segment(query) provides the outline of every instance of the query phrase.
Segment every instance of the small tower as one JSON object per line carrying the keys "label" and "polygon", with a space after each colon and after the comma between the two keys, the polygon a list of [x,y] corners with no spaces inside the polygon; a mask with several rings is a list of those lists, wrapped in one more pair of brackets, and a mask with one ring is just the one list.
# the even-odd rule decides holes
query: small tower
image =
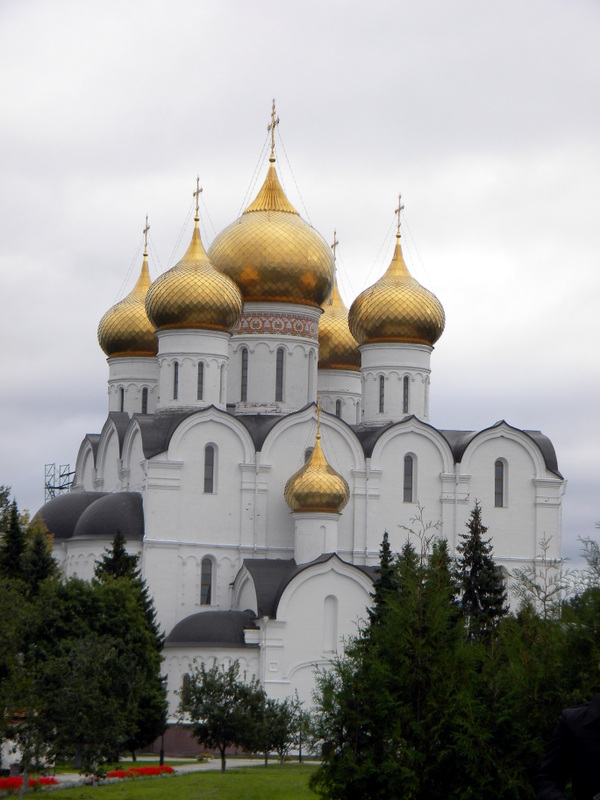
{"label": "small tower", "polygon": [[373,285],[356,298],[349,311],[349,328],[360,346],[363,387],[363,423],[368,424],[383,424],[413,414],[423,420],[429,419],[430,356],[434,346],[444,330],[445,318],[443,307],[435,295],[423,287],[411,275],[404,261],[400,241],[400,215],[403,208],[399,197],[396,243],[393,258],[385,274]]}
{"label": "small tower", "polygon": [[147,215],[144,231],[144,244],[143,263],[139,277],[132,291],[122,300],[105,313],[98,326],[98,342],[108,357],[109,373],[108,389],[109,401],[109,412],[152,413],[156,405],[157,369],[156,356],[158,344],[154,328],[147,316],[145,308],[145,299],[151,283],[148,268],[147,235],[149,228]]}
{"label": "small tower", "polygon": [[182,259],[172,268],[160,276],[151,286],[146,297],[146,313],[157,330],[158,344],[159,386],[157,410],[166,409],[205,407],[212,404],[220,408],[226,407],[226,383],[230,332],[242,313],[242,297],[234,282],[214,268],[203,247],[199,229],[199,196],[201,189],[197,178],[196,210],[192,240]]}
{"label": "small tower", "polygon": [[[317,388],[319,397],[325,410],[341,418],[349,424],[359,424],[361,420],[361,383],[360,366],[361,358],[357,343],[350,331],[348,324],[348,311],[337,287],[337,270],[331,294],[323,305],[323,313],[319,322],[319,347]],[[338,241],[334,230],[334,240],[331,246],[335,265]]]}
{"label": "small tower", "polygon": [[295,525],[295,559],[298,564],[308,563],[324,553],[336,552],[338,545],[338,523],[341,512],[350,499],[350,491],[347,481],[329,465],[322,450],[320,430],[320,404],[317,410],[317,432],[314,448],[306,464],[287,481],[284,491],[284,498],[291,510]]}

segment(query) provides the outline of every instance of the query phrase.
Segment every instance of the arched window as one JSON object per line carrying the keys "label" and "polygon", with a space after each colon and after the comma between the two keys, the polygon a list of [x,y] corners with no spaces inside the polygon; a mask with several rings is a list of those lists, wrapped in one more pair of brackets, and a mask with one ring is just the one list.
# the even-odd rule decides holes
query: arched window
{"label": "arched window", "polygon": [[379,414],[384,412],[385,386],[385,379],[383,375],[379,375]]}
{"label": "arched window", "polygon": [[336,596],[332,595],[328,595],[325,599],[324,603],[323,624],[323,651],[331,653],[335,652],[337,648],[338,634],[338,600]]}
{"label": "arched window", "polygon": [[124,410],[124,389],[122,386],[119,390],[119,409],[122,413]]}
{"label": "arched window", "polygon": [[356,405],[356,423],[358,426],[361,422],[361,404],[359,400]]}
{"label": "arched window", "polygon": [[204,390],[204,363],[199,361],[197,369],[197,400],[203,400]]}
{"label": "arched window", "polygon": [[211,605],[213,566],[212,561],[209,557],[202,558],[201,567],[201,588],[200,605]]}
{"label": "arched window", "polygon": [[404,460],[403,487],[403,502],[413,503],[414,483],[414,458],[410,455],[405,455]]}
{"label": "arched window", "polygon": [[409,377],[404,375],[403,382],[403,413],[409,413]]}
{"label": "arched window", "polygon": [[245,346],[241,351],[241,386],[240,399],[243,403],[247,401],[248,381],[248,350]]}
{"label": "arched window", "polygon": [[213,445],[206,445],[204,453],[204,493],[214,493],[215,461],[215,449]]}
{"label": "arched window", "polygon": [[148,413],[148,389],[149,388],[145,387],[142,389],[141,412],[144,415]]}
{"label": "arched window", "polygon": [[494,503],[495,507],[504,507],[506,504],[506,485],[505,464],[503,460],[499,459],[495,461],[494,480]]}
{"label": "arched window", "polygon": [[275,393],[275,402],[283,401],[284,368],[284,356],[285,352],[284,348],[281,347],[277,349],[276,356],[276,370]]}
{"label": "arched window", "polygon": [[335,413],[338,418],[341,418],[342,408],[342,402],[339,398],[336,402],[335,409]]}
{"label": "arched window", "polygon": [[176,400],[178,399],[179,369],[179,365],[176,360],[173,364],[173,399]]}

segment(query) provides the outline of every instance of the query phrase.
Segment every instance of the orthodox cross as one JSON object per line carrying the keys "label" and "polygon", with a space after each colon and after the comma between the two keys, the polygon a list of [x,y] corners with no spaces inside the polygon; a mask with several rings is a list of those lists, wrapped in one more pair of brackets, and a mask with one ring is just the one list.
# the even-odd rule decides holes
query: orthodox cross
{"label": "orthodox cross", "polygon": [[316,438],[320,440],[320,417],[322,408],[320,395],[318,395],[317,398],[317,429]]}
{"label": "orthodox cross", "polygon": [[193,194],[196,200],[196,205],[195,209],[197,218],[199,215],[199,197],[203,190],[199,183],[199,176],[197,176],[197,186],[196,190]]}
{"label": "orthodox cross", "polygon": [[401,194],[399,194],[399,200],[398,207],[395,211],[395,214],[397,214],[397,236],[399,239],[400,235],[400,228],[401,224],[400,217],[402,210],[404,210],[404,206],[401,201]]}
{"label": "orthodox cross", "polygon": [[336,248],[339,244],[339,242],[336,237],[336,231],[334,228],[334,234],[333,238],[334,240],[331,246],[332,252],[333,250],[333,254],[334,264],[336,260]]}
{"label": "orthodox cross", "polygon": [[150,228],[150,227],[148,223],[148,215],[146,215],[146,224],[144,229],[143,232],[145,238],[144,243],[144,252],[146,256],[147,254],[147,235]]}
{"label": "orthodox cross", "polygon": [[271,149],[270,160],[274,160],[274,145],[275,128],[279,123],[279,119],[276,115],[275,106],[275,99],[273,99],[272,106],[271,118],[271,122],[268,126],[267,130],[271,133]]}

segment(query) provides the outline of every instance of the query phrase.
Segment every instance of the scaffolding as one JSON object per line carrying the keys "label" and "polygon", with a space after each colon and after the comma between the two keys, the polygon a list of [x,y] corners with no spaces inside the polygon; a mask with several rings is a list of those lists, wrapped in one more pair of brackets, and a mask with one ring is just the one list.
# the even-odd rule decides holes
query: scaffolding
{"label": "scaffolding", "polygon": [[57,467],[56,463],[45,464],[44,495],[44,503],[60,494],[70,491],[75,471],[71,471],[69,464],[60,465]]}

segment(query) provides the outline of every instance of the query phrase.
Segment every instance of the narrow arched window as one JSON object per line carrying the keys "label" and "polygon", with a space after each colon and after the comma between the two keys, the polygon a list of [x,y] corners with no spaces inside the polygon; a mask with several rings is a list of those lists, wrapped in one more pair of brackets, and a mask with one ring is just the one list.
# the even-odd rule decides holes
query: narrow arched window
{"label": "narrow arched window", "polygon": [[119,409],[122,413],[124,410],[124,389],[122,386],[119,390]]}
{"label": "narrow arched window", "polygon": [[505,503],[505,463],[500,459],[495,462],[494,483],[494,503],[495,507],[504,507]]}
{"label": "narrow arched window", "polygon": [[337,648],[338,634],[338,600],[336,596],[330,595],[325,598],[323,613],[323,650],[330,653],[335,652]]}
{"label": "narrow arched window", "polygon": [[336,402],[335,409],[335,413],[338,418],[341,418],[342,406],[342,402],[339,398]]}
{"label": "narrow arched window", "polygon": [[413,503],[414,477],[414,458],[410,455],[406,455],[404,459],[403,488],[403,502]]}
{"label": "narrow arched window", "polygon": [[285,350],[281,347],[277,349],[276,356],[276,365],[275,398],[276,401],[283,401],[284,366],[284,356]]}
{"label": "narrow arched window", "polygon": [[144,387],[142,390],[141,411],[144,415],[148,413],[148,388]]}
{"label": "narrow arched window", "polygon": [[203,400],[204,392],[204,363],[199,361],[197,369],[197,400]]}
{"label": "narrow arched window", "polygon": [[211,605],[212,587],[212,580],[213,566],[211,558],[206,557],[202,559],[201,566],[201,594],[200,601],[201,605]]}
{"label": "narrow arched window", "polygon": [[173,364],[173,399],[176,400],[178,399],[179,371],[179,365],[176,360]]}
{"label": "narrow arched window", "polygon": [[248,382],[248,349],[244,347],[241,351],[241,387],[240,398],[242,402],[247,402]]}
{"label": "narrow arched window", "polygon": [[404,375],[403,382],[403,413],[409,413],[409,377]]}
{"label": "narrow arched window", "polygon": [[356,423],[358,426],[361,422],[361,405],[359,400],[356,405]]}
{"label": "narrow arched window", "polygon": [[213,445],[208,445],[205,447],[204,458],[204,493],[214,493],[214,480],[215,458],[215,449]]}
{"label": "narrow arched window", "polygon": [[379,414],[384,412],[385,388],[385,379],[382,374],[379,378]]}

